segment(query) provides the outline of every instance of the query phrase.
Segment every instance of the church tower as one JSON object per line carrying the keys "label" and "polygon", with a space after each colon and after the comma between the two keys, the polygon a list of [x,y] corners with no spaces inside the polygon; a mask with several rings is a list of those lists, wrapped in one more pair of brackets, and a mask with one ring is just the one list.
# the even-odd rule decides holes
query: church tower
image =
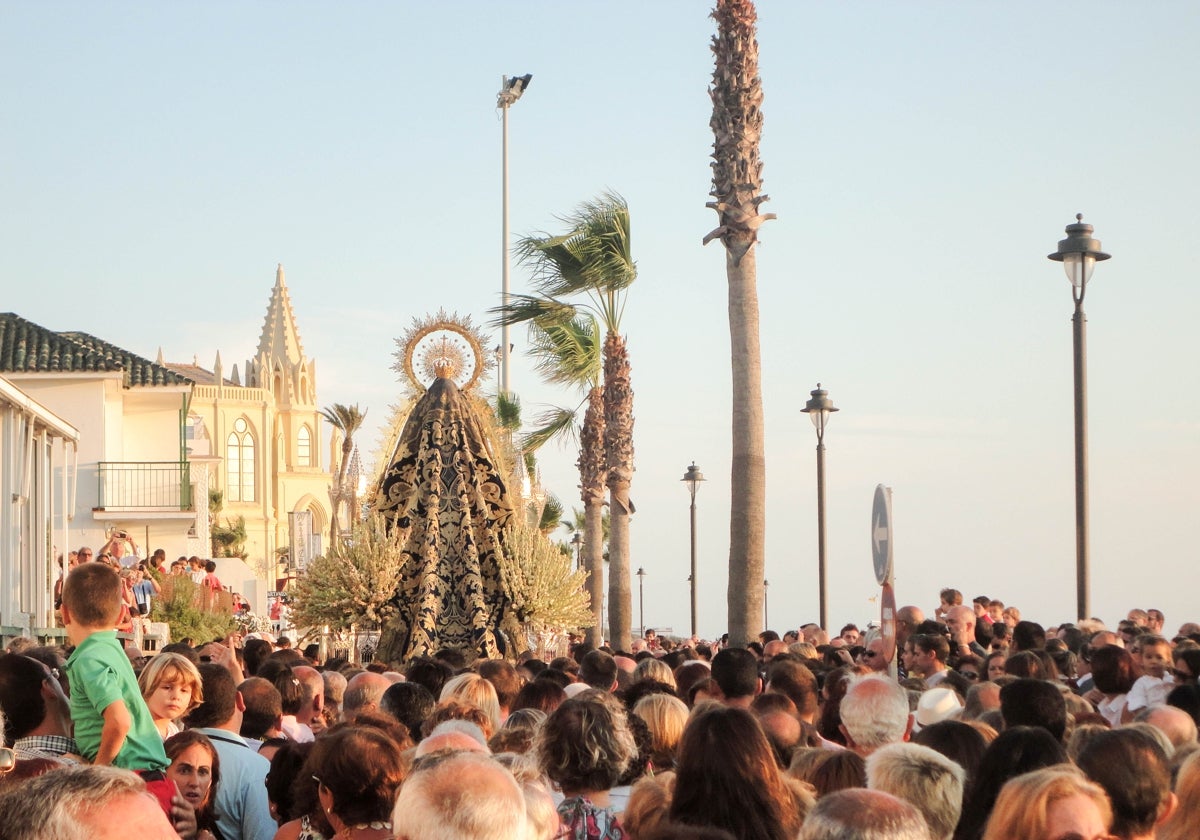
{"label": "church tower", "polygon": [[315,363],[305,356],[293,312],[282,265],[279,264],[255,358],[246,362],[246,385],[271,391],[278,409],[315,407]]}

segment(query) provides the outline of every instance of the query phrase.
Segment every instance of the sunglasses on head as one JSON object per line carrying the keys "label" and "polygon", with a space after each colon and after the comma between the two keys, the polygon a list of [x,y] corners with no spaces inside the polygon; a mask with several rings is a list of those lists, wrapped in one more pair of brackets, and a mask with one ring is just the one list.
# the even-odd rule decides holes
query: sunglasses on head
{"label": "sunglasses on head", "polygon": [[980,678],[980,674],[976,672],[959,670],[958,673],[963,677],[969,680],[976,680]]}

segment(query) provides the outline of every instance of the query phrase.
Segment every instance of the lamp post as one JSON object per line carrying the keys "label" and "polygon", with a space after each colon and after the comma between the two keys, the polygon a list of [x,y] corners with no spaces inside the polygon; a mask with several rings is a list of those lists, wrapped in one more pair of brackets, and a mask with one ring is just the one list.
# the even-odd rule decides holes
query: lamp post
{"label": "lamp post", "polygon": [[819,621],[822,629],[828,629],[827,614],[826,547],[825,512],[825,447],[823,443],[823,437],[830,415],[838,410],[829,398],[827,393],[818,382],[816,390],[811,391],[811,397],[802,411],[808,414],[815,428],[817,437],[818,546],[818,571]]}
{"label": "lamp post", "polygon": [[644,638],[646,629],[644,618],[644,579],[645,573],[644,568],[640,567],[636,573],[639,580],[639,611],[640,635]]}
{"label": "lamp post", "polygon": [[691,636],[697,635],[697,518],[696,495],[699,484],[705,480],[702,473],[693,461],[686,471],[681,480],[687,485],[690,495],[690,574],[689,579],[690,589]]}
{"label": "lamp post", "polygon": [[[502,257],[503,264],[502,281],[502,306],[507,307],[510,300],[509,216],[508,128],[508,111],[528,87],[532,78],[531,74],[511,77],[502,76],[502,86],[497,96],[497,105],[502,111]],[[506,394],[510,393],[509,360],[511,346],[510,339],[510,326],[506,323],[502,325],[500,389]]]}
{"label": "lamp post", "polygon": [[769,580],[764,579],[763,584],[764,629],[769,629],[769,619],[768,598]]}
{"label": "lamp post", "polygon": [[1047,257],[1052,260],[1062,262],[1071,285],[1074,304],[1073,327],[1074,387],[1075,499],[1076,551],[1077,571],[1077,616],[1081,619],[1090,617],[1089,568],[1089,536],[1087,470],[1086,343],[1086,318],[1082,307],[1087,285],[1097,262],[1109,259],[1110,255],[1101,251],[1101,241],[1092,238],[1093,226],[1082,222],[1082,214],[1077,214],[1076,223],[1065,226],[1067,238],[1058,242],[1058,250]]}
{"label": "lamp post", "polygon": [[575,570],[578,571],[581,566],[581,550],[583,543],[583,537],[581,531],[575,531],[571,540],[570,543],[575,549]]}

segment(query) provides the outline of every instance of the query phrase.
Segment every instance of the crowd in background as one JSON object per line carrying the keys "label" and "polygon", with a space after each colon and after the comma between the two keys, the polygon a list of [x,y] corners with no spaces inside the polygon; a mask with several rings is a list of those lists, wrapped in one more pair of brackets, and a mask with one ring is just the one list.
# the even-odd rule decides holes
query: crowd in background
{"label": "crowd in background", "polygon": [[835,636],[812,623],[781,634],[769,630],[748,646],[660,639],[651,630],[627,652],[575,644],[570,655],[546,663],[527,655],[514,662],[469,659],[462,651],[444,650],[407,662],[354,664],[267,634],[168,645],[150,656],[121,644],[112,628],[125,594],[118,571],[103,564],[82,563],[68,574],[60,593],[70,646],[41,646],[20,638],[0,658],[0,701],[5,749],[0,751],[0,840],[104,837],[317,840],[540,838],[695,838],[919,840],[1087,840],[1200,837],[1200,625],[1185,624],[1166,636],[1162,612],[1133,610],[1111,629],[1094,620],[1046,628],[995,600],[944,590],[930,619],[915,605],[899,609],[894,634],[847,624]]}

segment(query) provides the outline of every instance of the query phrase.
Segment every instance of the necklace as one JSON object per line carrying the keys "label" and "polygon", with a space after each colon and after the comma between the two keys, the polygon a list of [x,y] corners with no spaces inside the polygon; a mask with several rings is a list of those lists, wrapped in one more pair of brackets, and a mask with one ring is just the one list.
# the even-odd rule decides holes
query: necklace
{"label": "necklace", "polygon": [[352,837],[354,832],[359,831],[391,831],[391,823],[388,821],[372,821],[372,822],[350,826],[345,826],[337,836],[343,837],[348,840]]}

